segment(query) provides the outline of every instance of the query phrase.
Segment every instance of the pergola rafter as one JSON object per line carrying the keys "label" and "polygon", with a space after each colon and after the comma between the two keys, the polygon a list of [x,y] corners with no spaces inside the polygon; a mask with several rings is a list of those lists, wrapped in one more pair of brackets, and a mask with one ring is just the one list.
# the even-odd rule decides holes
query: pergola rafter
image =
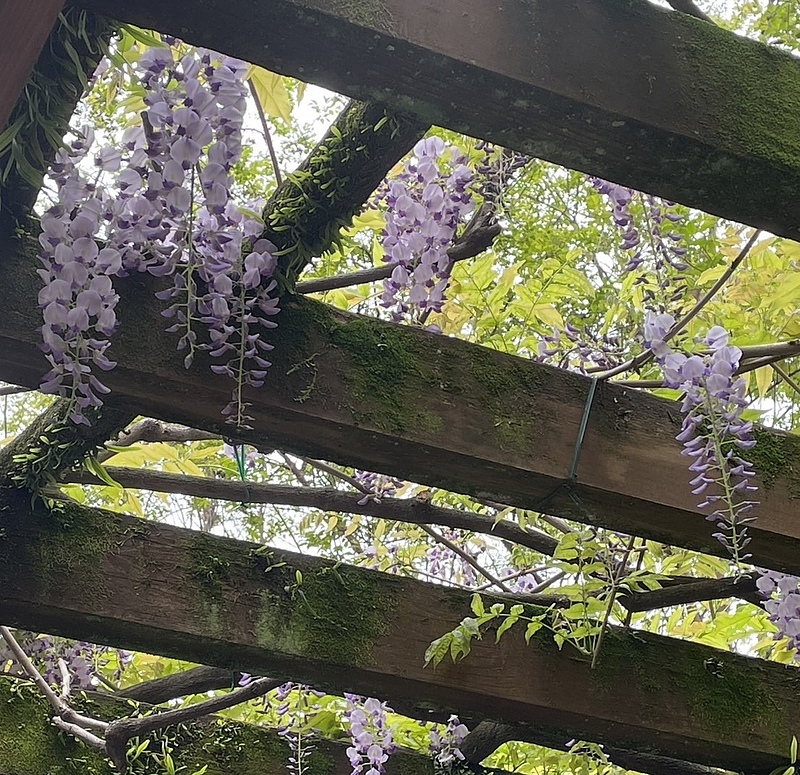
{"label": "pergola rafter", "polygon": [[31,507],[23,494],[2,498],[4,536],[0,542],[0,622],[196,661],[260,675],[285,676],[336,693],[347,691],[386,698],[398,712],[422,719],[440,719],[455,711],[468,723],[488,718],[514,725],[516,738],[558,747],[571,738],[595,740],[620,750],[636,751],[751,773],[765,773],[780,764],[800,721],[800,677],[796,669],[646,633],[608,633],[596,670],[567,645],[559,651],[548,631],[541,631],[526,646],[521,632],[509,632],[496,645],[491,631],[460,663],[445,660],[434,669],[423,665],[428,644],[470,614],[468,592],[69,504],[55,515]]}
{"label": "pergola rafter", "polygon": [[800,186],[800,62],[782,51],[737,36],[691,16],[658,8],[646,0],[512,0],[367,0],[351,3],[338,0],[276,0],[255,4],[239,0],[222,8],[217,2],[141,0],[75,0],[80,6],[117,19],[169,33],[359,99],[373,99],[436,124],[735,220],[796,239],[800,233],[800,205],[795,194]]}
{"label": "pergola rafter", "polygon": [[[713,554],[725,554],[688,487],[678,485],[690,479],[676,436],[680,428],[680,414],[673,402],[609,384],[600,385],[590,408],[589,422],[573,492],[562,486],[569,473],[590,386],[590,379],[450,338],[345,313],[306,298],[286,302],[271,340],[275,347],[269,386],[247,393],[254,430],[237,430],[235,436],[263,450],[282,449],[535,510]],[[103,377],[112,391],[110,406],[229,436],[231,431],[218,411],[228,401],[229,380],[211,375],[203,358],[188,372],[174,352],[174,337],[164,332],[159,307],[152,302],[152,283],[132,277],[119,314],[123,324],[110,351],[120,365]],[[759,520],[751,529],[753,561],[767,567],[800,574],[800,521],[796,515],[800,484],[800,439],[791,435],[763,430],[753,454],[761,484]],[[35,267],[30,257],[33,246],[0,238],[0,286],[12,289],[0,321],[0,379],[35,388],[46,366],[39,349]]]}
{"label": "pergola rafter", "polygon": [[5,0],[0,10],[0,71],[3,75],[0,85],[0,133],[6,128],[6,124],[60,11],[64,4],[64,0],[41,0],[37,5],[37,13],[31,14],[31,4],[26,0]]}

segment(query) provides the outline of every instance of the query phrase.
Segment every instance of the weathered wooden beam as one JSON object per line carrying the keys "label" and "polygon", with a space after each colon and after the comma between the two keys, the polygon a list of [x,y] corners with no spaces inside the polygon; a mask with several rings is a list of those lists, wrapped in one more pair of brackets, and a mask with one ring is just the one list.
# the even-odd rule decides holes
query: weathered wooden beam
{"label": "weathered wooden beam", "polygon": [[[450,338],[347,314],[307,299],[285,301],[278,328],[269,333],[274,364],[264,389],[247,393],[254,430],[239,430],[234,435],[264,449],[277,448],[398,476],[413,481],[612,528],[664,542],[714,554],[724,554],[685,483],[690,477],[675,437],[681,426],[677,404],[613,385],[600,385],[594,400],[573,493],[557,488],[568,476],[589,387],[589,379]],[[234,434],[218,412],[229,402],[230,380],[213,375],[202,357],[188,372],[174,349],[175,337],[162,332],[164,324],[146,277],[125,280],[126,298],[119,311],[121,326],[110,354],[120,365],[103,377],[118,408],[226,435]],[[800,437],[761,430],[751,455],[761,478],[759,521],[751,528],[753,561],[763,566],[800,574]],[[39,349],[35,239],[20,242],[0,236],[0,286],[6,290],[0,315],[0,380],[36,387],[47,366]]]}
{"label": "weathered wooden beam", "polygon": [[217,1],[77,0],[81,5],[145,27],[161,30],[361,99],[374,99],[433,123],[481,137],[524,152],[792,238],[800,237],[800,204],[794,194],[800,185],[800,62],[785,53],[745,39],[684,14],[661,9],[643,0],[421,0],[368,0],[352,3],[335,0],[274,0],[258,4],[237,0],[222,13]]}
{"label": "weathered wooden beam", "polygon": [[64,0],[38,0],[33,4],[28,0],[5,0],[0,7],[0,70],[3,74],[0,84],[0,133],[6,126],[7,122],[47,38],[51,31],[64,4]]}
{"label": "weathered wooden beam", "polygon": [[[13,679],[0,679],[0,775],[74,775],[78,772],[94,775],[114,775],[118,772],[100,752],[82,745],[50,724],[52,709],[36,689]],[[163,736],[153,735],[149,751],[160,756],[164,741],[178,771],[191,774],[207,765],[206,775],[285,775],[292,750],[289,742],[274,730],[214,717],[181,725],[180,731],[169,727]],[[344,743],[316,739],[311,743],[313,750],[307,763],[309,775],[350,775],[352,768],[349,764]],[[83,712],[96,718],[111,720],[130,715],[132,708],[127,701],[94,694],[77,702]],[[386,763],[387,775],[431,775],[433,768],[430,758],[400,750]]]}
{"label": "weathered wooden beam", "polygon": [[279,551],[67,503],[59,514],[31,508],[28,500],[12,490],[0,500],[0,622],[265,675],[287,675],[335,693],[349,691],[386,698],[397,711],[425,719],[456,711],[465,719],[491,718],[516,725],[520,736],[550,734],[553,746],[574,737],[750,773],[765,772],[783,762],[793,733],[800,727],[800,676],[791,668],[644,633],[608,634],[598,669],[593,670],[568,647],[559,652],[550,634],[542,630],[526,647],[521,632],[510,631],[496,646],[491,636],[475,644],[471,656],[455,665],[446,660],[435,669],[423,667],[423,655],[430,642],[469,614],[469,593]]}
{"label": "weathered wooden beam", "polygon": [[311,260],[327,251],[339,237],[341,228],[350,226],[354,215],[359,212],[386,175],[426,132],[431,127],[418,119],[388,112],[381,104],[351,102],[345,108],[325,135],[300,166],[279,185],[264,209],[265,230],[262,235],[278,248],[282,282],[290,288],[294,287],[297,277]]}
{"label": "weathered wooden beam", "polygon": [[[7,131],[4,144],[0,148],[0,220],[5,228],[14,227],[28,216],[37,198],[45,170],[59,147],[84,88],[100,60],[114,28],[107,20],[83,10],[74,8],[66,8],[50,31],[59,3],[48,0],[26,4],[17,0],[0,3],[0,36],[5,36],[7,23],[13,28],[13,21],[5,16],[16,10],[23,14],[20,18],[32,27],[31,55],[42,47],[41,53],[8,119],[8,127],[0,120],[0,132]],[[19,39],[0,47],[0,57],[14,57],[17,47],[24,48],[29,45],[21,30],[17,28]],[[39,19],[52,16],[48,24],[50,35],[43,48],[33,30],[39,23]],[[43,10],[43,16],[38,15],[39,5]]]}

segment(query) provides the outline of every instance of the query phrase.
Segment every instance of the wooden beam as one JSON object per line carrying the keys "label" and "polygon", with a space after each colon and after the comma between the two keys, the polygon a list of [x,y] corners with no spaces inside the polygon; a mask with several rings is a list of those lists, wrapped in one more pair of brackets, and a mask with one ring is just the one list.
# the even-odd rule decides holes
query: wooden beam
{"label": "wooden beam", "polygon": [[[248,393],[254,430],[236,432],[237,436],[265,450],[277,448],[398,476],[408,480],[590,523],[713,554],[724,554],[688,486],[689,472],[675,436],[681,428],[678,405],[629,389],[600,384],[593,404],[573,493],[558,487],[568,476],[589,387],[589,379],[435,334],[344,313],[307,299],[286,300],[277,329],[269,333],[274,364],[264,389]],[[127,297],[118,310],[121,325],[110,354],[121,365],[101,377],[112,390],[114,407],[227,435],[233,432],[219,413],[229,400],[231,385],[228,379],[213,375],[202,357],[186,372],[175,349],[175,337],[163,332],[164,322],[147,277],[135,276],[122,283]],[[760,505],[749,548],[757,564],[800,575],[800,437],[762,430],[751,456],[760,475]],[[0,380],[36,387],[47,367],[39,348],[36,263],[37,243],[31,238],[20,244],[0,235],[0,287],[5,289],[5,303],[0,313]]]}
{"label": "wooden beam", "polygon": [[598,669],[593,670],[567,645],[560,652],[548,631],[539,632],[527,647],[520,631],[511,631],[495,646],[493,636],[476,642],[469,657],[455,665],[446,660],[435,669],[422,666],[428,644],[469,615],[469,593],[111,513],[65,503],[60,512],[32,511],[24,493],[8,492],[0,495],[0,621],[22,627],[264,675],[286,675],[334,693],[348,691],[384,698],[399,712],[419,718],[440,718],[453,711],[470,721],[486,717],[516,725],[520,739],[547,734],[555,746],[575,737],[749,773],[767,772],[784,761],[793,732],[800,728],[799,677],[793,668],[643,633],[608,633]]}
{"label": "wooden beam", "polygon": [[0,81],[0,133],[5,128],[11,113],[64,4],[64,0],[37,0],[32,3],[28,0],[4,0],[0,7],[0,71],[4,75]]}
{"label": "wooden beam", "polygon": [[382,101],[396,110],[548,160],[795,239],[800,236],[800,203],[794,193],[800,188],[800,62],[784,52],[743,38],[681,13],[661,9],[643,0],[402,0],[369,0],[352,4],[334,0],[272,0],[262,3],[233,0],[221,14],[218,2],[142,0],[77,0],[81,5],[122,20],[164,31],[355,97]]}
{"label": "wooden beam", "polygon": [[[96,775],[114,775],[118,772],[100,752],[77,743],[51,724],[52,710],[37,689],[10,678],[2,678],[0,682],[0,775],[74,775],[77,771]],[[292,751],[290,743],[274,730],[215,717],[184,724],[178,734],[174,728],[165,730],[168,749],[179,772],[193,773],[207,765],[206,775],[285,775]],[[308,775],[350,775],[352,769],[346,754],[346,744],[315,738],[308,762]],[[80,700],[81,712],[106,720],[128,717],[131,713],[130,703],[107,696],[92,694]],[[386,775],[433,775],[432,761],[428,757],[401,750],[386,762]],[[160,756],[162,746],[154,734],[149,750]]]}

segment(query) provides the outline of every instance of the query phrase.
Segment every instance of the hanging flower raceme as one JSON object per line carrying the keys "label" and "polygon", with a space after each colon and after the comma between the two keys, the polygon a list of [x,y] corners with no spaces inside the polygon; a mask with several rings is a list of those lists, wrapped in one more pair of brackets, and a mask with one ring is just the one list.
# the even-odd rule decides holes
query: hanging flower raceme
{"label": "hanging flower raceme", "polygon": [[414,158],[406,164],[404,172],[390,182],[384,197],[387,206],[386,226],[381,239],[386,261],[395,266],[391,277],[385,280],[382,305],[391,309],[394,320],[402,320],[412,309],[437,311],[441,310],[452,267],[447,251],[462,220],[475,207],[468,189],[474,175],[461,156],[450,162],[451,172],[443,172],[448,154],[453,158],[456,149],[449,148],[441,138],[429,137],[418,142],[413,149]]}
{"label": "hanging flower raceme", "polygon": [[72,406],[71,419],[77,423],[87,423],[83,410],[102,405],[101,395],[109,392],[96,376],[96,370],[107,371],[115,365],[105,354],[116,326],[115,308],[119,296],[114,292],[111,278],[120,268],[120,255],[114,248],[99,248],[97,238],[107,212],[106,193],[86,179],[76,164],[87,155],[93,141],[92,131],[87,129],[69,147],[59,152],[51,173],[57,192],[57,202],[42,215],[39,241],[42,249],[40,259],[45,268],[37,270],[45,284],[37,297],[44,321],[42,332],[44,353],[51,366],[40,387],[41,391],[69,397]]}
{"label": "hanging flower raceme", "polygon": [[[668,267],[682,273],[687,267],[684,258],[688,250],[680,244],[683,238],[681,234],[671,230],[664,231],[669,224],[682,222],[683,217],[675,211],[675,203],[660,200],[650,195],[639,194],[633,189],[610,182],[593,176],[590,180],[596,191],[608,198],[612,206],[612,216],[615,224],[623,233],[623,241],[620,247],[626,251],[630,251],[631,255],[625,267],[625,271],[630,272],[640,267],[645,261],[645,247],[652,256],[655,271],[661,275]],[[629,207],[636,196],[640,197],[643,213],[643,222],[637,225]]]}
{"label": "hanging flower raceme", "polygon": [[777,638],[788,638],[790,647],[795,650],[795,659],[800,662],[800,579],[790,575],[768,570],[760,570],[761,575],[757,582],[757,586],[761,594],[765,599],[763,606],[770,615],[770,619],[778,629]]}
{"label": "hanging flower raceme", "polygon": [[[114,367],[104,354],[116,323],[111,277],[143,271],[173,278],[171,287],[157,295],[171,303],[164,314],[174,321],[168,330],[179,334],[178,349],[185,352],[185,364],[188,368],[198,351],[205,350],[218,362],[211,369],[235,380],[232,400],[223,411],[231,422],[242,428],[248,419],[243,389],[262,385],[270,363],[264,356],[272,347],[260,337],[262,329],[274,327],[277,312],[274,245],[258,237],[263,225],[232,202],[233,167],[242,157],[241,137],[246,95],[244,62],[202,50],[191,50],[176,61],[172,48],[165,46],[147,50],[137,64],[146,93],[143,126],[125,130],[121,149],[104,149],[97,154],[97,164],[104,172],[117,172],[114,190],[88,185],[76,165],[88,149],[88,140],[61,155],[53,170],[60,201],[41,219],[45,288],[39,296],[45,317],[45,351],[53,367],[42,388],[73,400],[73,418],[80,423],[85,406],[101,404],[97,394],[107,392],[91,370]],[[208,341],[201,341],[199,329],[208,331]],[[100,250],[98,240],[105,239],[106,247]]]}
{"label": "hanging flower raceme", "polygon": [[672,350],[664,338],[676,321],[671,315],[650,313],[645,324],[645,343],[653,352],[664,370],[665,384],[684,392],[682,408],[684,418],[681,432],[676,438],[684,444],[683,454],[691,459],[689,469],[694,476],[690,482],[693,494],[704,496],[697,508],[713,510],[706,519],[715,523],[719,530],[714,536],[726,547],[737,564],[749,557],[742,552],[749,542],[746,527],[756,518],[751,514],[757,503],[747,496],[758,489],[749,482],[754,473],[751,464],[741,456],[743,451],[753,447],[752,424],[741,419],[746,404],[744,379],[735,375],[742,354],[738,348],[728,345],[728,333],[717,325],[710,330],[703,341],[709,351],[703,355],[685,355]]}
{"label": "hanging flower raceme", "polygon": [[450,769],[457,763],[465,760],[460,747],[468,733],[467,727],[459,721],[458,715],[451,715],[446,726],[443,734],[434,729],[430,733],[430,752],[439,768]]}
{"label": "hanging flower raceme", "polygon": [[353,770],[353,775],[382,775],[385,771],[385,764],[389,757],[396,749],[393,737],[393,732],[387,721],[387,714],[390,710],[387,705],[374,698],[365,699],[357,695],[345,694],[347,706],[344,716],[352,745],[346,750]]}

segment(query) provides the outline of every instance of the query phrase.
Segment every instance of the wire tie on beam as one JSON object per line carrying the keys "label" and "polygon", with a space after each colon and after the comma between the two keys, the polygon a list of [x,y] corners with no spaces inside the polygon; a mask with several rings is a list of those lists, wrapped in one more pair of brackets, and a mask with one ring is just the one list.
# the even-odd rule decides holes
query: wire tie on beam
{"label": "wire tie on beam", "polygon": [[585,440],[588,423],[596,392],[598,382],[598,378],[592,376],[579,428],[569,472],[567,478],[561,482],[532,509],[540,513],[561,490],[565,489],[576,505],[583,507],[582,501],[574,490],[574,485],[577,480],[577,472],[581,454]]}

